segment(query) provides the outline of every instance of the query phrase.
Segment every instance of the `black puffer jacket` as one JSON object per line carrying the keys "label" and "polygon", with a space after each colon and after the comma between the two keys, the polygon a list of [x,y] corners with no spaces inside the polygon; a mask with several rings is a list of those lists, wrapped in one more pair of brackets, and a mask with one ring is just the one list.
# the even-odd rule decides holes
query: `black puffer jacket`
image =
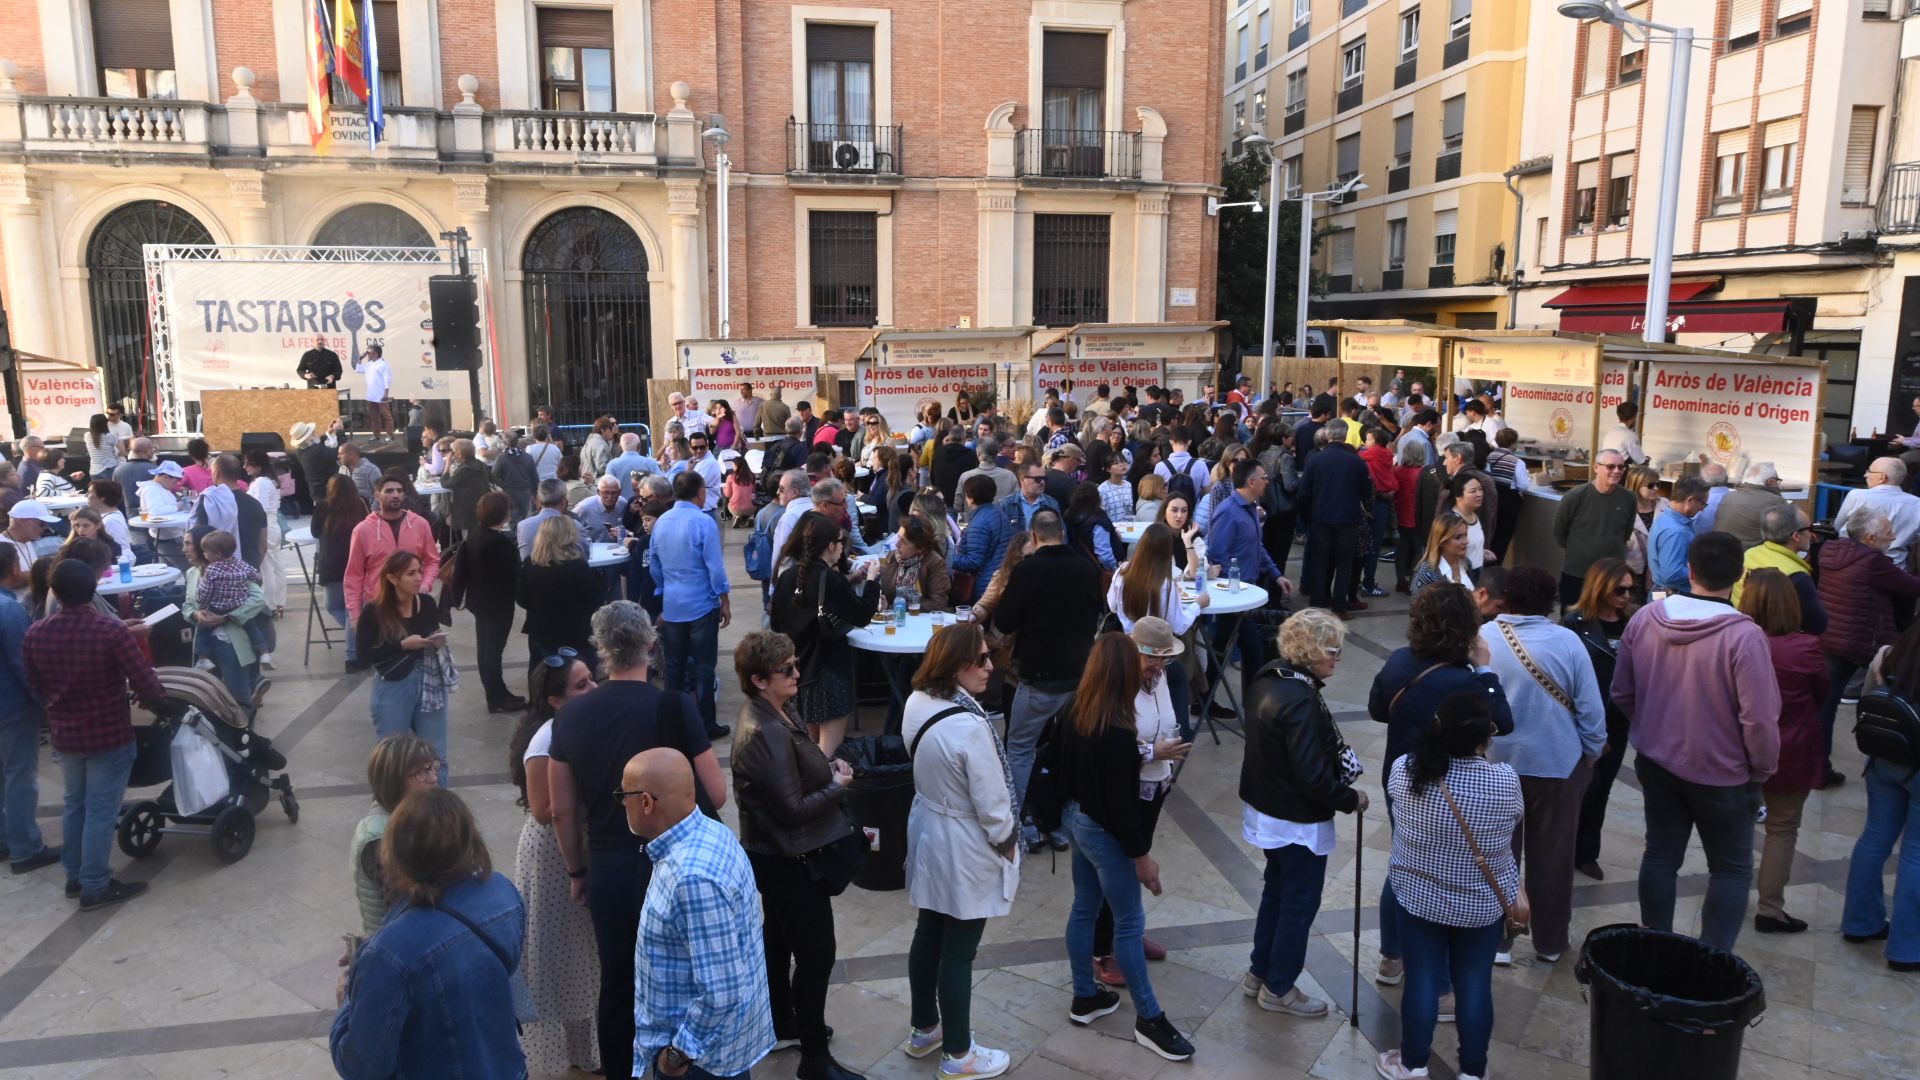
{"label": "black puffer jacket", "polygon": [[1330,820],[1335,812],[1352,813],[1358,806],[1358,793],[1341,779],[1340,755],[1345,745],[1320,693],[1321,681],[1280,661],[1263,667],[1250,690],[1246,708],[1246,746],[1238,791],[1242,801],[1261,813],[1286,821],[1309,823]]}

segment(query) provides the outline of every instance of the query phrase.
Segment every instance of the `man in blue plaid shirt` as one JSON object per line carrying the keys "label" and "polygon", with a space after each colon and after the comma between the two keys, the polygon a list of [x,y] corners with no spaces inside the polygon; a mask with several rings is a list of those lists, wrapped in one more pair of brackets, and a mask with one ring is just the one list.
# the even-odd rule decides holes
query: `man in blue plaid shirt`
{"label": "man in blue plaid shirt", "polygon": [[621,797],[631,831],[643,838],[654,869],[642,911],[635,961],[635,1063],[651,1061],[656,1075],[670,1080],[744,1077],[775,1045],[758,891],[744,850],[727,826],[697,811],[691,765],[679,750],[659,747],[634,756],[623,771]]}

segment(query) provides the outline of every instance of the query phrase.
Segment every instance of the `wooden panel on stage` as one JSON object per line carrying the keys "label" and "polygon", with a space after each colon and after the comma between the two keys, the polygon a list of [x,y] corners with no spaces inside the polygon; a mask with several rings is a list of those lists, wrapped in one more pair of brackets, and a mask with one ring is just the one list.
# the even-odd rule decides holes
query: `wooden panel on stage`
{"label": "wooden panel on stage", "polygon": [[312,423],[323,433],[340,414],[338,393],[331,389],[247,389],[243,390],[205,390],[201,396],[203,434],[215,451],[238,451],[243,434],[250,432],[276,432],[286,441],[293,424],[303,421]]}

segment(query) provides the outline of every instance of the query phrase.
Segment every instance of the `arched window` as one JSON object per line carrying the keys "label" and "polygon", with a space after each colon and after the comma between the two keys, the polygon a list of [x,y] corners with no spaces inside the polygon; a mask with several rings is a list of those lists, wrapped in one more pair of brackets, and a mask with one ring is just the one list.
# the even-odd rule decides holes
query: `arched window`
{"label": "arched window", "polygon": [[598,415],[611,414],[624,423],[647,420],[647,380],[652,372],[647,252],[634,230],[613,214],[590,206],[560,210],[539,223],[527,240],[522,261],[528,376],[534,405],[550,404],[562,426],[587,425]]}
{"label": "arched window", "polygon": [[107,400],[121,402],[138,425],[149,425],[157,408],[152,366],[152,343],[148,317],[143,244],[211,244],[215,241],[205,226],[186,210],[161,200],[143,200],[122,205],[110,213],[95,227],[86,250],[95,361],[104,373]]}
{"label": "arched window", "polygon": [[[333,214],[316,232],[312,244],[317,248],[361,249],[373,247],[408,247],[425,248],[437,246],[437,241],[419,221],[402,209],[382,203],[362,203],[346,207]],[[366,256],[363,250],[316,253],[316,258],[349,261]]]}

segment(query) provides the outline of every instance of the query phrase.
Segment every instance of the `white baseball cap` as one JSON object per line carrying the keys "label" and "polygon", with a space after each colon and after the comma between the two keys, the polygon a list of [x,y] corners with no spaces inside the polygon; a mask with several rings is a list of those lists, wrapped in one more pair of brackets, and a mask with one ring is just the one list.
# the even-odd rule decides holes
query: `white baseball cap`
{"label": "white baseball cap", "polygon": [[10,518],[14,520],[34,520],[46,523],[55,523],[58,519],[41,501],[29,499],[16,502],[9,512]]}
{"label": "white baseball cap", "polygon": [[157,465],[152,472],[152,476],[166,476],[178,479],[184,479],[184,474],[180,465],[172,461],[164,461]]}

